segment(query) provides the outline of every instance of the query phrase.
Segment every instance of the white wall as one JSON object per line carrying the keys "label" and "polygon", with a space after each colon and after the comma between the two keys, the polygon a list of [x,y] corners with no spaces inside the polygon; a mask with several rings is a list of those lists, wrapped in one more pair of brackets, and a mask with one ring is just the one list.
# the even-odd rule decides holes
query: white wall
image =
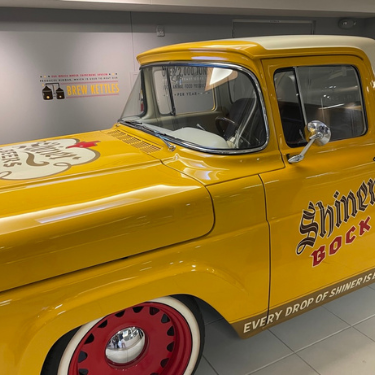
{"label": "white wall", "polygon": [[[138,68],[136,55],[148,49],[163,45],[189,41],[228,38],[232,37],[233,27],[232,21],[241,17],[213,15],[113,12],[2,8],[0,14],[0,76],[2,84],[0,86],[0,144],[106,128],[110,127],[120,116],[131,87],[131,83]],[[50,74],[96,73],[105,71],[118,73],[119,95],[96,97],[79,97],[61,100],[43,101],[41,91],[40,75]],[[320,34],[336,34],[363,35],[365,31],[365,21],[360,21],[352,30],[343,30],[338,27],[338,18],[320,18],[315,20],[315,33]],[[156,37],[156,25],[164,26],[165,37]],[[375,29],[372,24],[366,24],[368,32]]]}
{"label": "white wall", "polygon": [[[232,17],[213,15],[209,16],[205,15],[183,14],[139,13],[132,13],[134,52],[135,66],[139,66],[136,61],[136,56],[140,53],[152,48],[170,44],[204,40],[223,39],[232,37]],[[164,25],[165,37],[156,37],[156,25]]]}
{"label": "white wall", "polygon": [[[31,16],[20,10],[9,12],[9,19],[14,21],[4,21],[5,15],[1,11],[0,30],[0,46],[1,50],[0,69],[1,74],[0,101],[1,120],[0,131],[0,143],[6,143],[79,132],[108,127],[119,117],[130,89],[129,71],[133,69],[133,48],[129,13],[98,18],[99,14],[82,14],[82,18],[71,12],[33,11]],[[48,101],[42,100],[42,90],[43,86],[40,82],[40,75],[92,73],[113,72],[118,74],[120,91],[118,96],[102,96],[86,98],[82,97]],[[56,81],[52,77],[49,81]]]}

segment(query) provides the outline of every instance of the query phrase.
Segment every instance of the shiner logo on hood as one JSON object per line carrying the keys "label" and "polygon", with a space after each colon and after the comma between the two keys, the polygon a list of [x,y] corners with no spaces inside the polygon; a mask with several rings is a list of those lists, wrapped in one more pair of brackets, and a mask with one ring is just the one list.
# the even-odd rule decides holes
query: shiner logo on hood
{"label": "shiner logo on hood", "polygon": [[100,154],[89,148],[95,146],[100,141],[82,142],[76,139],[58,139],[54,140],[39,141],[3,147],[0,148],[0,179],[11,180],[24,180],[38,178],[57,174],[65,171],[76,165],[86,164],[93,161],[98,158]]}
{"label": "shiner logo on hood", "polygon": [[296,248],[296,254],[301,255],[307,247],[314,248],[318,238],[327,239],[331,238],[326,245],[322,245],[311,253],[313,267],[318,265],[328,256],[334,255],[340,250],[342,246],[353,243],[357,237],[361,237],[371,229],[370,221],[371,217],[370,215],[359,221],[353,223],[347,231],[336,236],[331,236],[334,232],[335,228],[340,228],[342,224],[353,220],[360,212],[365,213],[368,207],[375,205],[375,181],[371,178],[366,182],[362,182],[356,192],[350,191],[346,196],[337,191],[333,195],[334,203],[325,205],[320,201],[314,204],[310,201],[307,209],[303,210],[300,224],[299,231],[304,237],[298,244]]}

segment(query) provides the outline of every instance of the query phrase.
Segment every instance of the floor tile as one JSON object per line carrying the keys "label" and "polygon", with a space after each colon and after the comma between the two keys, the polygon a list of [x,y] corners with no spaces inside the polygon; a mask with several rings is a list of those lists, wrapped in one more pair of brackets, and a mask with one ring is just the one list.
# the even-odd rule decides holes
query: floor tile
{"label": "floor tile", "polygon": [[271,331],[283,342],[294,351],[296,351],[323,339],[350,326],[328,310],[327,310],[322,307],[317,308],[271,328]]}
{"label": "floor tile", "polygon": [[202,307],[206,330],[206,345],[204,351],[204,357],[195,375],[314,375],[318,374],[325,375],[375,375],[375,283],[316,309],[294,318],[258,335],[246,340],[241,340],[230,326],[215,310],[206,305]]}
{"label": "floor tile", "polygon": [[367,336],[368,337],[375,341],[375,317],[372,317],[354,326],[355,330],[356,329]]}
{"label": "floor tile", "polygon": [[217,375],[217,372],[215,372],[204,357],[201,360],[197,370],[196,371],[194,375]]}
{"label": "floor tile", "polygon": [[313,345],[299,352],[297,354],[321,375],[351,375],[355,374],[364,375],[374,375],[375,363],[375,343],[367,337],[353,328],[349,328],[320,342]]}
{"label": "floor tile", "polygon": [[318,373],[314,370],[299,357],[296,355],[292,355],[285,358],[262,369],[252,373],[252,375],[286,375],[284,374],[291,375],[318,375]]}
{"label": "floor tile", "polygon": [[206,326],[206,343],[204,355],[207,360],[219,375],[246,375],[270,363],[278,360],[292,353],[290,349],[286,346],[270,332],[266,331],[246,340],[240,339],[229,324],[225,320],[221,320]]}
{"label": "floor tile", "polygon": [[369,317],[373,315],[375,311],[375,290],[369,287],[365,287],[353,293],[344,296],[325,305],[324,307],[349,324],[352,325],[356,324]]}

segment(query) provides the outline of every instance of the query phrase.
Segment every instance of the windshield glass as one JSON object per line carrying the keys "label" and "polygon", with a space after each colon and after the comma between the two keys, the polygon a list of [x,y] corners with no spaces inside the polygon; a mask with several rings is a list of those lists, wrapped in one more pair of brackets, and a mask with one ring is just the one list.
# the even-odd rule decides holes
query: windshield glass
{"label": "windshield glass", "polygon": [[252,75],[241,70],[218,66],[181,64],[175,65],[150,66],[142,68],[125,108],[121,121],[127,122],[133,126],[139,125],[152,131],[163,134],[168,141],[201,150],[224,152],[234,150],[256,150],[264,148],[268,138],[264,114],[260,99],[260,95]]}

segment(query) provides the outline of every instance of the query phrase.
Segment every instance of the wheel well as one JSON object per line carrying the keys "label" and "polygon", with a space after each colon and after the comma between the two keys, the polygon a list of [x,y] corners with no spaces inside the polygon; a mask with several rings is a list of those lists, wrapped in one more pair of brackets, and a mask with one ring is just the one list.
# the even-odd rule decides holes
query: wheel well
{"label": "wheel well", "polygon": [[77,331],[78,331],[79,327],[76,328],[70,331],[58,339],[54,344],[49,351],[43,364],[42,370],[41,371],[41,375],[48,375],[52,373],[53,373],[55,365],[54,363],[55,361],[52,355],[52,353],[61,353],[61,355],[59,359],[60,361],[64,349],[68,344]]}
{"label": "wheel well", "polygon": [[[70,331],[65,334],[56,341],[50,349],[46,357],[41,371],[41,375],[57,374],[59,364],[65,349],[74,336],[81,327],[76,327]],[[176,295],[172,295],[168,296],[178,300],[187,306],[192,311],[195,316],[199,316],[201,319],[197,319],[200,329],[202,333],[201,338],[202,345],[201,346],[201,352],[203,349],[204,341],[205,337],[204,332],[204,325],[203,318],[201,310],[201,306],[211,306],[207,304],[207,303],[200,299],[191,295],[180,294]]]}

